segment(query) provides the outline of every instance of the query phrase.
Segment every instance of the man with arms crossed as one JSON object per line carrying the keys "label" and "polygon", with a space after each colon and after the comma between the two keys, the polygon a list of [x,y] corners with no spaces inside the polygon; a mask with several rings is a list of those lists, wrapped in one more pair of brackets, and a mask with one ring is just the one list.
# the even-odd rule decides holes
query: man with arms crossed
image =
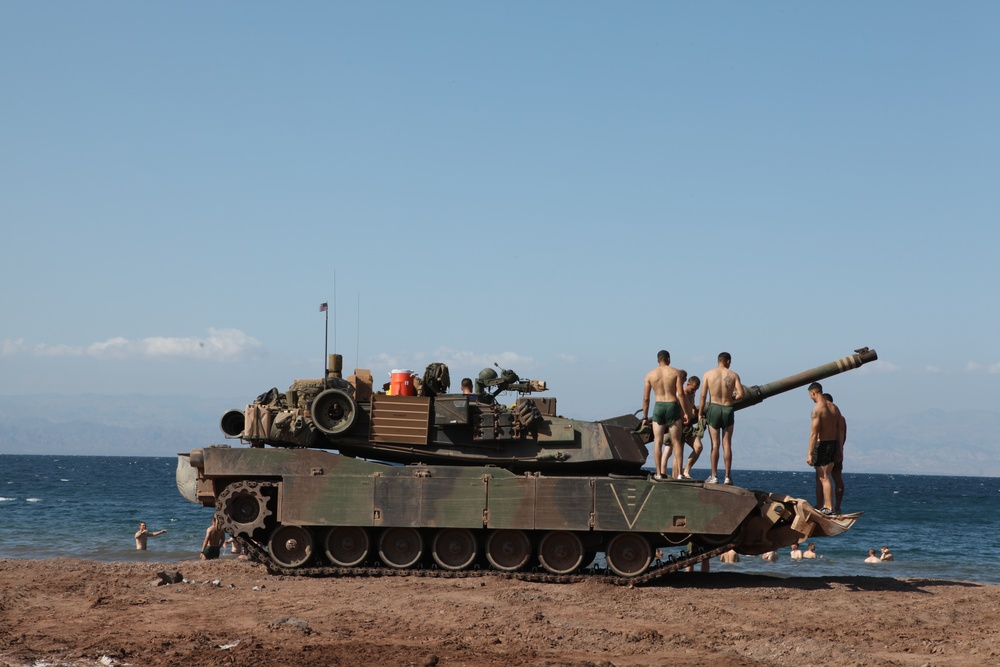
{"label": "man with arms crossed", "polygon": [[[730,370],[731,356],[728,352],[723,352],[718,355],[718,364],[716,368],[706,372],[703,379],[698,418],[706,418],[712,442],[711,461],[711,475],[705,482],[718,483],[717,474],[720,438],[722,443],[725,471],[725,484],[731,485],[732,447],[732,436],[734,425],[734,415],[733,404],[744,397],[744,389],[738,374]],[[706,397],[711,398],[706,410]]]}
{"label": "man with arms crossed", "polygon": [[808,386],[808,392],[815,405],[811,413],[811,429],[808,447],[807,464],[814,467],[822,485],[823,495],[823,507],[819,510],[823,514],[829,516],[834,514],[833,503],[833,490],[830,477],[840,438],[840,421],[823,395],[822,387],[817,381]]}
{"label": "man with arms crossed", "polygon": [[[843,469],[844,453],[844,447],[847,432],[846,421],[838,407],[834,404],[832,396],[828,393],[822,394],[839,420],[840,426],[840,437],[831,474],[832,482],[834,487],[835,501],[834,509],[836,514],[841,514],[841,506],[844,493]],[[823,501],[822,485],[817,470],[816,487],[817,506],[822,505]]]}
{"label": "man with arms crossed", "polygon": [[683,404],[680,400],[683,390],[679,372],[669,365],[671,355],[665,350],[660,350],[657,356],[658,366],[647,374],[644,384],[644,393],[642,407],[644,424],[649,422],[649,408],[651,391],[655,396],[655,404],[652,417],[652,426],[654,438],[654,459],[656,470],[653,480],[660,481],[664,479],[665,462],[669,456],[669,450],[664,457],[663,446],[665,433],[669,435],[670,447],[674,454],[673,477],[679,479],[681,475],[681,460],[683,449],[681,434],[683,426],[689,419]]}

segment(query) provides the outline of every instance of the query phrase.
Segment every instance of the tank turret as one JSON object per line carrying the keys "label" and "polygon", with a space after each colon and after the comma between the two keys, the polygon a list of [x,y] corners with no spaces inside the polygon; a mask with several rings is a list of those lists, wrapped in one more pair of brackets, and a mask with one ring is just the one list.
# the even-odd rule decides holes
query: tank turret
{"label": "tank turret", "polygon": [[[483,369],[476,381],[476,394],[450,394],[447,366],[440,363],[430,364],[422,380],[408,371],[393,371],[399,396],[390,391],[372,391],[371,373],[360,368],[346,380],[336,376],[313,380],[296,380],[285,393],[273,388],[260,396],[242,412],[234,410],[223,415],[220,426],[227,437],[240,439],[254,446],[331,449],[356,457],[399,463],[500,466],[517,473],[538,471],[550,474],[637,474],[647,459],[650,434],[633,414],[592,422],[558,416],[555,399],[536,396],[548,389],[545,382],[521,378],[515,371],[498,367]],[[745,398],[735,406],[739,410],[775,395],[859,366],[877,358],[876,352],[863,347],[850,356],[768,384],[746,388]],[[516,394],[513,403],[498,400],[503,394]]]}

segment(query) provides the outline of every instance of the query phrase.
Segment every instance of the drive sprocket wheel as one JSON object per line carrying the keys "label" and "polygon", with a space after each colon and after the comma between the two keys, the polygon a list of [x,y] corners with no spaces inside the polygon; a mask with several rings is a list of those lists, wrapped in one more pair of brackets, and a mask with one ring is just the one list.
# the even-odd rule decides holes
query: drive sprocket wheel
{"label": "drive sprocket wheel", "polygon": [[267,526],[268,519],[273,513],[270,507],[271,495],[265,491],[272,488],[272,485],[253,481],[243,481],[228,485],[216,499],[216,512],[223,530],[235,536],[245,535],[249,537]]}

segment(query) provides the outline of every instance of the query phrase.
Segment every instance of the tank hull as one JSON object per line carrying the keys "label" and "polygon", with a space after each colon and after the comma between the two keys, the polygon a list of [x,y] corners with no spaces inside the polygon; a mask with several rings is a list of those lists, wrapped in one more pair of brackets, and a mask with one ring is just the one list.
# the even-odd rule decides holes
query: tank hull
{"label": "tank hull", "polygon": [[[744,554],[760,553],[849,527],[853,518],[832,525],[802,500],[742,488],[693,481],[653,482],[646,476],[549,476],[539,473],[518,474],[493,466],[388,465],[317,450],[234,448],[222,446],[195,450],[179,457],[177,478],[180,491],[190,501],[214,507],[227,531],[253,544],[280,568],[308,567],[311,574],[351,564],[376,563],[402,569],[436,561],[448,562],[449,550],[437,543],[460,534],[471,543],[466,569],[486,559],[503,563],[506,550],[491,545],[511,533],[520,537],[529,556],[511,571],[525,570],[541,560],[542,567],[555,573],[570,573],[586,566],[597,552],[612,554],[609,565],[633,561],[637,552],[641,567],[620,567],[624,576],[642,575],[653,563],[656,551],[678,548],[703,551],[725,544]],[[383,556],[377,545],[404,536],[420,545],[404,552],[418,555],[412,563]],[[334,543],[348,529],[369,544],[355,562],[340,557]],[[581,552],[579,560],[548,567],[545,560],[575,549]],[[571,543],[557,548],[548,544],[561,538]],[[294,549],[281,541],[294,534]],[[627,548],[619,546],[627,537],[635,541]]]}

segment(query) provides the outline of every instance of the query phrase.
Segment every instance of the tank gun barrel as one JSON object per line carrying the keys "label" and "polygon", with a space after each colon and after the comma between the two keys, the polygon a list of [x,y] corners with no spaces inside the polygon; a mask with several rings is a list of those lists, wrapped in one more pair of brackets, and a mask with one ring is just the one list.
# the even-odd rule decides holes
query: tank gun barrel
{"label": "tank gun barrel", "polygon": [[738,410],[755,405],[772,396],[792,390],[840,373],[857,368],[864,364],[877,359],[877,352],[866,347],[855,349],[855,354],[840,359],[791,376],[762,385],[756,385],[744,388],[744,398],[733,405],[734,409]]}

